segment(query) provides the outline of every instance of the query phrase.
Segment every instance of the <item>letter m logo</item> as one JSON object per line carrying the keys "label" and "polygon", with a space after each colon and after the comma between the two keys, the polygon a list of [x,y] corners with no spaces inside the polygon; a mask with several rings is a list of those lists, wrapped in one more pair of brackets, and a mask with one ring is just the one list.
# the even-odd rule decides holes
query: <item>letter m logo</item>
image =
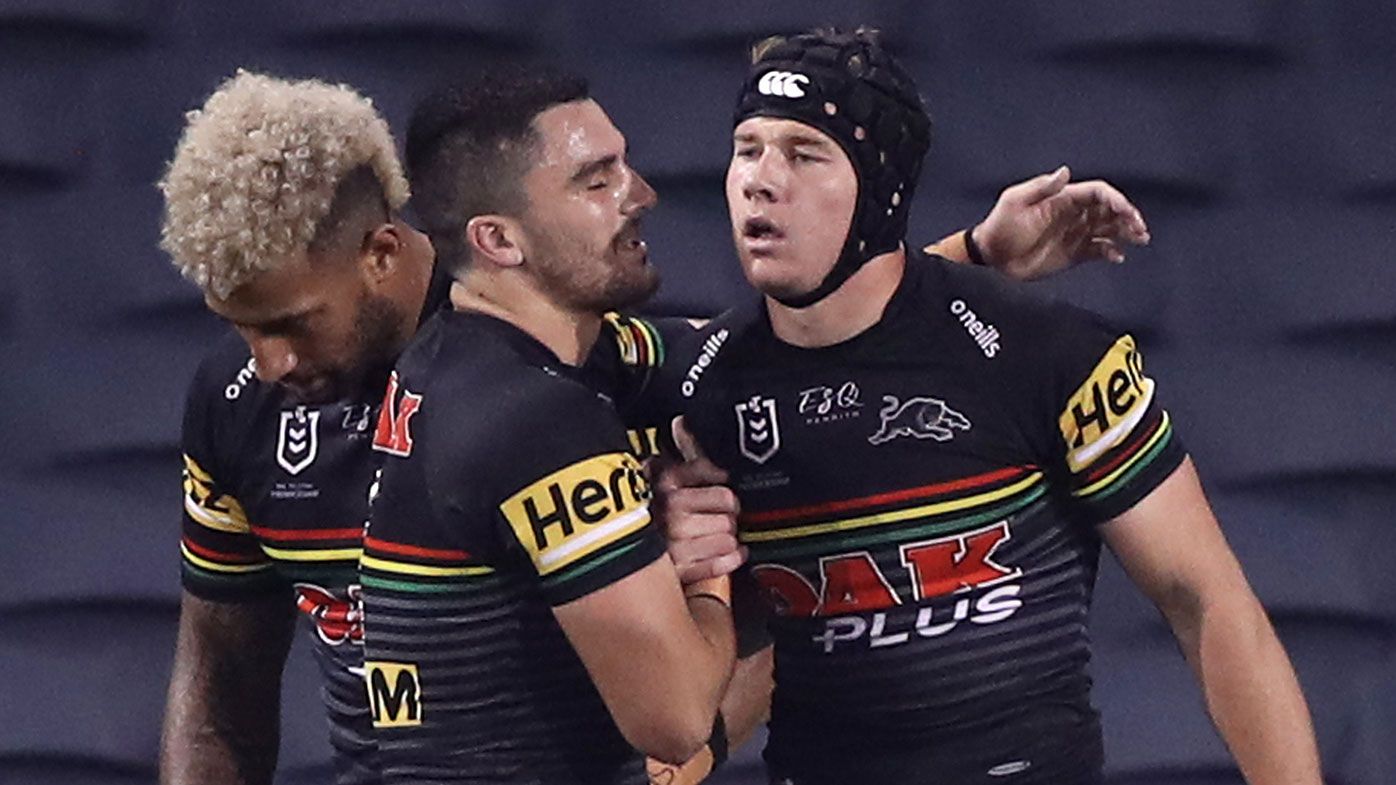
{"label": "letter m logo", "polygon": [[382,403],[373,443],[373,449],[400,457],[409,457],[413,446],[413,441],[410,430],[410,420],[419,410],[423,400],[422,395],[410,392],[400,384],[397,372],[393,371]]}
{"label": "letter m logo", "polygon": [[422,720],[421,692],[417,669],[413,663],[365,662],[365,677],[372,723],[375,728],[406,727],[421,725]]}

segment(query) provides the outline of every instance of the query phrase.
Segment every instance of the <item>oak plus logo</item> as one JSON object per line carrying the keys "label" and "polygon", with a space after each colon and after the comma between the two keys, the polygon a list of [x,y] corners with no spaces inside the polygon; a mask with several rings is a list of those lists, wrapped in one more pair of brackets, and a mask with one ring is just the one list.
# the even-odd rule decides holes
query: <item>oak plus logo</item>
{"label": "oak plus logo", "polygon": [[410,428],[411,419],[418,413],[423,401],[423,395],[412,392],[402,385],[397,372],[392,371],[381,409],[373,443],[373,449],[400,457],[409,457],[413,447],[413,439]]}
{"label": "oak plus logo", "polygon": [[288,474],[296,475],[313,464],[318,452],[318,424],[320,416],[320,411],[309,411],[303,406],[298,406],[293,411],[281,411],[276,454],[277,462]]}
{"label": "oak plus logo", "polygon": [[763,75],[758,83],[758,92],[764,95],[796,99],[805,97],[804,85],[811,84],[808,76],[799,73],[782,71],[770,71]]}

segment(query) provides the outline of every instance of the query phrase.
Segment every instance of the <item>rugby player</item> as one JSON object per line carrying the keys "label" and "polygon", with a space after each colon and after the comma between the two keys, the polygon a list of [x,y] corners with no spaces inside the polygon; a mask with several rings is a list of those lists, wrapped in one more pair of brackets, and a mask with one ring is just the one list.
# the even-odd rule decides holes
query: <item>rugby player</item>
{"label": "rugby player", "polygon": [[[426,238],[398,216],[408,193],[387,127],[369,103],[348,88],[242,73],[221,87],[190,120],[161,187],[166,202],[163,245],[182,272],[200,287],[210,308],[230,321],[238,331],[211,349],[189,390],[184,427],[185,483],[181,621],[161,754],[162,783],[270,782],[278,743],[280,676],[298,608],[308,624],[322,675],[338,782],[376,782],[363,679],[357,568],[369,486],[381,456],[370,450],[389,367],[421,319],[444,305],[449,281]],[[1114,224],[1135,221],[1132,207],[1115,191],[1088,192],[1058,175],[1011,187],[975,232],[994,265],[1017,277],[1037,277],[1093,254],[1070,243],[1059,227],[1092,221],[1098,234],[1127,231]],[[639,382],[654,370],[668,320],[616,320],[592,361],[598,376],[617,383],[617,402],[642,401]],[[728,731],[738,739],[756,720],[747,709]],[[663,408],[629,416],[635,423],[659,424]],[[963,261],[969,256],[958,233],[946,242]],[[1053,225],[1038,220],[1049,203],[1060,219]],[[650,443],[642,427],[632,443],[640,450]],[[1109,201],[1116,212],[1095,209]]]}
{"label": "rugby player", "polygon": [[[740,504],[738,539],[749,552],[750,572],[771,601],[776,681],[766,756],[773,782],[812,785],[827,783],[1097,783],[1102,775],[1101,730],[1089,697],[1087,615],[1102,541],[1162,612],[1202,687],[1208,711],[1251,784],[1320,783],[1312,725],[1291,665],[1213,517],[1196,475],[1143,363],[1138,342],[1082,310],[1039,301],[976,269],[904,248],[905,219],[929,141],[927,116],[912,80],[867,31],[777,37],[758,47],[737,107],[726,189],[734,238],[745,275],[762,297],[708,328],[726,331],[690,397],[687,424],[716,465],[726,468]],[[678,543],[696,532],[670,528]]]}

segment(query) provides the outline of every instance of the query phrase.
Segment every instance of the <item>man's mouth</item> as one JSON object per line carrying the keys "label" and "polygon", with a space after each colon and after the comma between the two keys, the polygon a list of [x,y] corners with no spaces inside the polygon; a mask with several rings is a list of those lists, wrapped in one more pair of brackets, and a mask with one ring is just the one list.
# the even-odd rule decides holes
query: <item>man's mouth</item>
{"label": "man's mouth", "polygon": [[639,223],[629,225],[618,234],[615,243],[617,249],[645,255],[647,251],[647,243],[641,238]]}
{"label": "man's mouth", "polygon": [[748,248],[756,251],[767,250],[781,241],[785,238],[784,232],[774,223],[766,218],[758,216],[746,219],[741,226],[741,237]]}

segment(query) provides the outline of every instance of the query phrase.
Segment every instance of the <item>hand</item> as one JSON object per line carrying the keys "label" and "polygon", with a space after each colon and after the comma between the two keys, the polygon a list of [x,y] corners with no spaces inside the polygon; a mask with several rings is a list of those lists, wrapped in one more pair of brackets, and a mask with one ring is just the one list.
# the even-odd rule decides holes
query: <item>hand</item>
{"label": "hand", "polygon": [[736,534],[739,505],[735,494],[724,485],[729,476],[704,455],[681,417],[675,417],[672,426],[673,436],[683,458],[681,463],[660,466],[655,484],[657,517],[666,532],[669,554],[677,569],[681,583],[685,585],[731,573],[746,561],[747,549],[739,545]]}
{"label": "hand", "polygon": [[972,230],[972,236],[991,266],[1017,280],[1031,280],[1047,276],[1084,261],[1105,260],[1115,263],[1124,262],[1124,245],[1146,245],[1151,239],[1140,211],[1119,191],[1108,183],[1099,180],[1070,183],[1070,168],[1063,166],[1054,172],[1041,175],[1005,189],[987,218]]}

